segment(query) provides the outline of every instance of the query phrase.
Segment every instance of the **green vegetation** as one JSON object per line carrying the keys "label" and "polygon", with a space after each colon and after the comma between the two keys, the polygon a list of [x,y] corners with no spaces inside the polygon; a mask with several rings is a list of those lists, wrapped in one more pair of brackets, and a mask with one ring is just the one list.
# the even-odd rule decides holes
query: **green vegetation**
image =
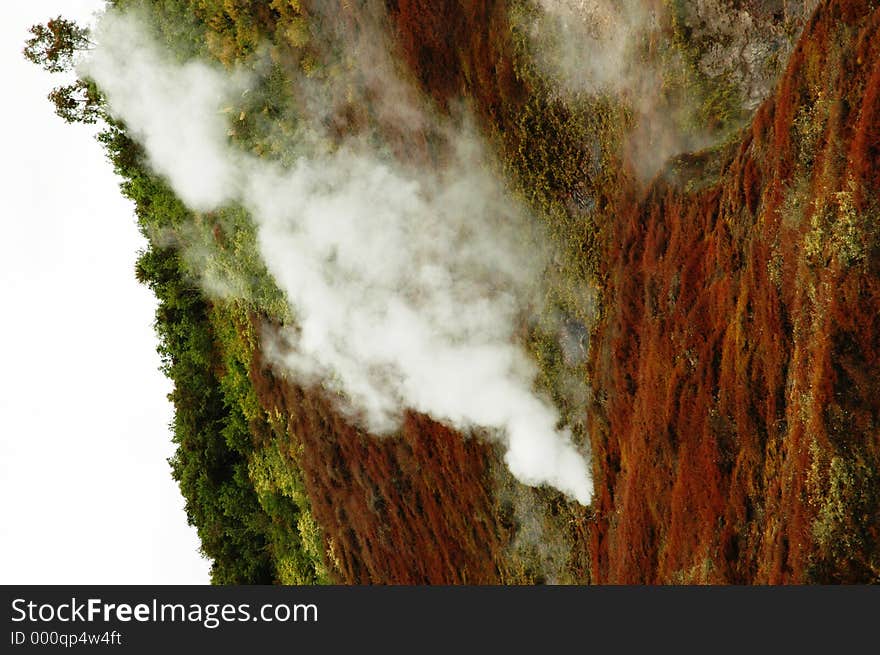
{"label": "green vegetation", "polygon": [[[271,472],[267,474],[266,459],[278,452],[278,433],[284,437],[284,429],[260,404],[249,380],[249,369],[257,341],[257,310],[271,317],[285,316],[286,304],[257,257],[253,229],[240,209],[232,208],[220,212],[212,226],[205,216],[194,215],[182,205],[163,181],[151,174],[141,162],[141,150],[115,125],[100,135],[123,181],[123,192],[135,202],[140,227],[152,246],[140,256],[136,269],[137,279],[151,287],[159,302],[155,326],[160,339],[164,373],[174,382],[174,440],[178,448],[170,464],[185,498],[189,521],[198,528],[204,553],[213,560],[212,579],[218,583],[321,582],[329,580],[322,558],[321,535],[309,513],[309,504],[294,459],[275,457]],[[179,231],[203,236],[219,234],[223,223],[232,234],[209,258],[223,284],[247,285],[248,293],[229,300],[208,301],[202,288],[201,279],[184,252],[160,244]]]}
{"label": "green vegetation", "polygon": [[674,111],[679,129],[686,135],[709,137],[713,140],[723,140],[744,126],[751,113],[744,108],[745,102],[741,88],[731,78],[731,70],[725,70],[711,77],[700,64],[703,57],[717,47],[723,47],[725,35],[716,35],[705,29],[707,25],[694,25],[691,3],[681,0],[665,0],[671,38],[669,44],[662,48],[659,57],[664,77],[665,94],[669,109]]}
{"label": "green vegetation", "polygon": [[266,520],[247,476],[247,459],[250,435],[240,409],[229,401],[215,371],[217,357],[207,302],[184,269],[177,254],[172,249],[151,249],[138,258],[137,278],[150,286],[159,301],[155,326],[160,338],[164,372],[176,384],[170,397],[175,407],[173,431],[178,450],[171,461],[173,474],[186,500],[186,510],[191,524],[197,526],[204,553],[213,559],[212,578],[217,583],[271,582],[274,576],[266,535]]}
{"label": "green vegetation", "polygon": [[[215,583],[283,583],[312,584],[330,581],[321,531],[311,515],[308,497],[292,451],[294,440],[272,408],[261,407],[250,379],[250,366],[259,341],[258,330],[263,321],[290,321],[288,306],[259,257],[254,226],[242,208],[231,206],[207,215],[190,212],[165,183],[148,168],[141,147],[127,136],[125,126],[106,117],[101,94],[91,80],[77,80],[74,84],[56,88],[49,97],[65,121],[93,123],[102,118],[109,126],[98,135],[121,180],[122,193],[134,202],[140,230],[151,244],[137,259],[136,278],[151,288],[158,301],[155,324],[164,373],[175,383],[170,398],[176,408],[172,428],[177,450],[169,465],[185,499],[189,523],[197,527],[204,554],[213,560],[212,579]],[[234,3],[190,3],[183,0],[119,2],[113,5],[137,8],[158,37],[182,60],[215,53],[226,65],[249,53],[264,35],[257,30],[248,9],[236,13]],[[78,52],[90,46],[88,31],[60,17],[33,28],[24,55],[53,73],[69,70]],[[274,148],[255,117],[283,111],[286,98],[278,64],[239,109],[241,117],[230,135],[243,148],[263,154]],[[222,38],[216,35],[234,35],[235,48]],[[274,152],[280,157],[284,150],[275,143]],[[223,27],[221,13],[232,23]]]}
{"label": "green vegetation", "polygon": [[875,468],[874,460],[865,454],[860,447],[841,449],[829,459],[825,451],[814,440],[810,445],[811,465],[808,476],[809,501],[817,514],[812,526],[812,535],[816,545],[816,551],[811,558],[806,576],[813,582],[823,584],[867,581],[880,582],[880,554],[871,548],[877,527],[873,521],[880,511],[880,474]]}

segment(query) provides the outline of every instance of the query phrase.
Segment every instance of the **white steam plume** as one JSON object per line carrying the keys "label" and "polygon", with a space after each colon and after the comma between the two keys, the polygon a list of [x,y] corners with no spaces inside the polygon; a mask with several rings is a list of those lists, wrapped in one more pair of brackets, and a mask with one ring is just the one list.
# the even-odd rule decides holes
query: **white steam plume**
{"label": "white steam plume", "polygon": [[[553,25],[543,24],[541,20],[533,27],[538,56],[549,71],[555,74],[558,80],[573,90],[585,90],[595,93],[605,92],[630,95],[636,99],[648,92],[653,94],[661,81],[656,70],[645,66],[644,58],[638,52],[650,34],[659,30],[659,18],[644,0],[539,0],[545,12],[544,21],[553,18]],[[548,44],[546,39],[552,35],[553,43]]]}
{"label": "white steam plume", "polygon": [[199,63],[175,64],[151,41],[133,17],[109,13],[95,34],[98,44],[83,69],[104,91],[111,111],[145,147],[151,164],[192,209],[207,210],[238,202],[250,212],[256,224],[262,257],[288,299],[299,328],[282,334],[290,348],[276,347],[276,355],[303,380],[319,381],[346,396],[352,416],[379,434],[394,430],[407,407],[463,429],[495,429],[506,447],[506,463],[519,480],[530,485],[549,484],[586,505],[593,493],[589,469],[566,430],[557,430],[558,414],[551,404],[531,391],[537,368],[515,341],[515,329],[543,271],[542,251],[530,238],[530,220],[489,171],[481,148],[463,134],[454,137],[455,154],[442,170],[422,171],[402,169],[355,141],[332,153],[301,155],[289,169],[248,155],[227,143],[225,117],[218,111],[229,98],[242,92],[245,78]]}
{"label": "white steam plume", "polygon": [[[628,137],[628,149],[637,154],[629,159],[641,179],[649,180],[672,155],[706,145],[704,136],[684,134],[677,122],[677,114],[689,106],[687,99],[669,105],[661,62],[648,53],[650,43],[668,40],[661,30],[662,6],[648,0],[539,0],[543,11],[530,27],[537,60],[556,82],[571,92],[614,96],[633,109],[636,116],[636,127]],[[677,67],[681,62],[671,59],[662,65]],[[669,52],[670,42],[663,47]]]}

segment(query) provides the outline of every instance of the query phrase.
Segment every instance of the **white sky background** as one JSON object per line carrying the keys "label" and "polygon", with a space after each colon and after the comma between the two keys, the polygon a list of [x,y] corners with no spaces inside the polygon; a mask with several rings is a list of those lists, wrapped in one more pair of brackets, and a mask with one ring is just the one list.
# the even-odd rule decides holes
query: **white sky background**
{"label": "white sky background", "polygon": [[199,556],[195,529],[186,525],[183,501],[166,461],[174,451],[168,426],[173,412],[166,398],[171,384],[161,375],[152,323],[156,303],[150,291],[136,282],[133,271],[137,250],[145,245],[136,227],[131,204],[120,196],[117,180],[90,126],[68,125],[55,115],[46,95],[53,87],[69,81],[27,62],[21,54],[30,26],[61,14],[86,25],[101,0],[29,0],[0,3],[0,71],[6,92],[0,106],[0,123],[4,128],[0,178],[0,454],[0,584],[184,584],[209,582],[209,562]]}

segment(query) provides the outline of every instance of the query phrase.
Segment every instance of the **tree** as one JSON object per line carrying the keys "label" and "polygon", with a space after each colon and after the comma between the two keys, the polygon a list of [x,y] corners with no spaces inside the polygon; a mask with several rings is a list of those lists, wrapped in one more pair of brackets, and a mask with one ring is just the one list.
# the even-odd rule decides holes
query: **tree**
{"label": "tree", "polygon": [[79,79],[73,84],[56,87],[48,96],[55,106],[55,113],[69,123],[79,122],[93,124],[103,115],[102,98],[95,84],[88,80]]}
{"label": "tree", "polygon": [[41,24],[34,25],[29,29],[33,36],[26,43],[23,53],[27,59],[41,66],[49,72],[61,72],[72,68],[75,53],[86,49],[91,45],[88,29],[79,26],[74,22],[59,16],[48,21],[45,25]]}
{"label": "tree", "polygon": [[[88,28],[81,27],[74,22],[58,16],[44,24],[33,25],[30,29],[32,37],[26,41],[23,53],[28,60],[41,66],[46,70],[53,73],[71,70],[76,53],[88,49],[91,45]],[[103,114],[101,95],[93,81],[81,79],[72,84],[57,87],[47,96],[54,105],[56,113],[67,122],[95,123]]]}

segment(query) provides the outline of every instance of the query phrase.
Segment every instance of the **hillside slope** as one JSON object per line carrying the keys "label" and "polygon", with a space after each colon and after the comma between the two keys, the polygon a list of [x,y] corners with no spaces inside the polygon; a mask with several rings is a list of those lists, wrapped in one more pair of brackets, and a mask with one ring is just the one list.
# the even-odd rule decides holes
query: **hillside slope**
{"label": "hillside slope", "polygon": [[880,351],[880,124],[880,13],[867,2],[823,2],[810,21],[775,95],[763,104],[740,142],[718,151],[680,158],[631,207],[623,203],[607,244],[608,314],[594,341],[590,372],[599,399],[590,415],[596,469],[601,477],[590,544],[594,575],[601,582],[848,582],[877,580],[880,575],[880,390],[876,373]]}
{"label": "hillside slope", "polygon": [[[504,181],[505,195],[530,218],[550,254],[536,301],[514,330],[538,373],[532,392],[551,403],[575,447],[591,459],[594,502],[585,507],[549,486],[525,486],[506,467],[504,441],[475,425],[462,432],[419,411],[407,411],[394,434],[371,435],[333,383],[284,368],[277,335],[297,333],[297,311],[267,266],[256,218],[234,200],[201,212],[184,205],[169,178],[159,173],[141,134],[105,105],[103,141],[150,244],[135,272],[159,299],[156,325],[165,371],[174,383],[176,456],[170,462],[218,583],[774,583],[879,581],[880,577],[880,148],[880,9],[873,0],[683,2],[634,0],[625,19],[615,18],[614,3],[532,0],[350,2],[177,0],[113,1],[111,7],[136,14],[175,62],[212,61],[218,71],[246,70],[252,85],[219,110],[227,119],[223,147],[235,147],[236,161],[269,162],[290,170],[311,146],[336,154],[356,142],[390,169],[446,179],[459,134],[471,135],[492,154],[480,166]],[[602,84],[583,79],[584,53],[601,61]],[[626,38],[626,48],[609,57],[607,35]],[[90,113],[99,96],[92,80],[86,80]]]}

